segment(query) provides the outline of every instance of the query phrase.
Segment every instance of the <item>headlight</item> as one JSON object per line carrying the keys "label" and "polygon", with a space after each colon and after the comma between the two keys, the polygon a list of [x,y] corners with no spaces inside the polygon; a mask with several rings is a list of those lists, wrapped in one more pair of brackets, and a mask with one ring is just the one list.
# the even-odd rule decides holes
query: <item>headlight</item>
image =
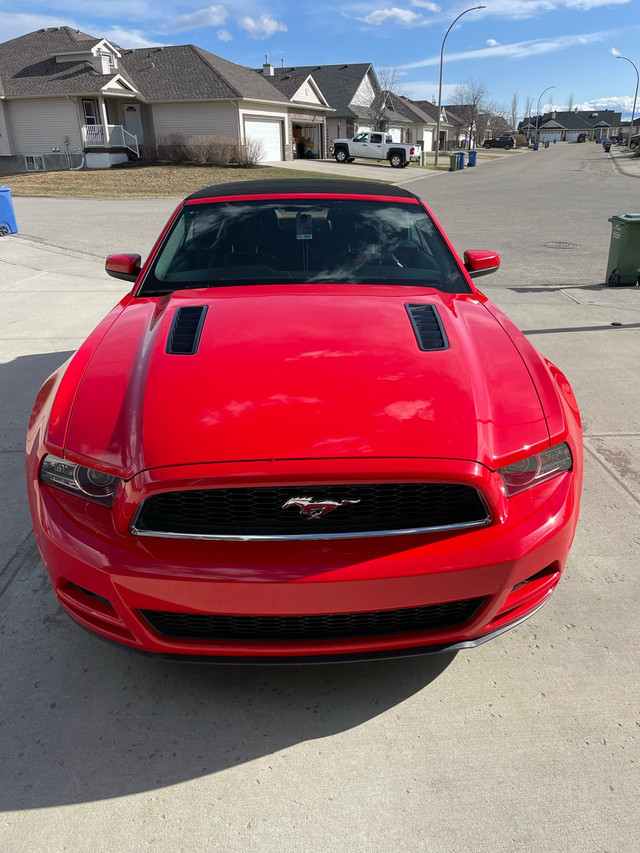
{"label": "headlight", "polygon": [[509,497],[544,482],[561,473],[572,468],[572,458],[570,450],[567,444],[563,442],[551,448],[500,469],[500,473],[503,479]]}
{"label": "headlight", "polygon": [[43,458],[40,470],[40,480],[43,482],[94,502],[108,507],[112,506],[115,493],[120,481],[117,477],[83,466],[72,463],[52,455],[48,455]]}

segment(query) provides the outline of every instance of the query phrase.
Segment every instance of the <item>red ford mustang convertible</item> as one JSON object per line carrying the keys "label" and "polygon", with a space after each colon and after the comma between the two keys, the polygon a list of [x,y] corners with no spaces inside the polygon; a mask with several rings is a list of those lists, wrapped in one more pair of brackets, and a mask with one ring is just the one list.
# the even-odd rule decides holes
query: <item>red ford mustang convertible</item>
{"label": "red ford mustang convertible", "polygon": [[108,314],[68,363],[46,381],[35,402],[27,440],[28,487],[37,542],[58,599],[74,620],[103,638],[160,657],[221,661],[317,661],[394,656],[473,647],[518,624],[542,607],[560,580],[578,517],[582,462],[580,422],[575,399],[566,379],[471,282],[500,266],[497,253],[475,250],[458,256],[425,204],[408,190],[362,182],[292,180],[228,184],[200,190],[181,203],[143,266],[139,255],[110,255],[106,272],[134,283],[131,292]]}

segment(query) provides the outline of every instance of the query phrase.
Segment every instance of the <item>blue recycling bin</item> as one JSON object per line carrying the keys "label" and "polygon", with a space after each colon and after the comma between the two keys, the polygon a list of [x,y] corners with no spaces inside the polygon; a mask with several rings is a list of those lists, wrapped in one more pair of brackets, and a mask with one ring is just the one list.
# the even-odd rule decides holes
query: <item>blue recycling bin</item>
{"label": "blue recycling bin", "polygon": [[555,143],[556,145],[557,141],[555,138],[553,141],[554,145]]}
{"label": "blue recycling bin", "polygon": [[470,150],[469,153],[469,161],[468,166],[471,167],[475,167],[477,162],[477,153],[479,153],[475,150]]}
{"label": "blue recycling bin", "polygon": [[535,141],[537,142],[534,142],[534,151],[538,151],[539,149],[539,142]]}
{"label": "blue recycling bin", "polygon": [[0,186],[0,236],[5,236],[11,233],[16,233],[18,229],[10,188],[6,186]]}
{"label": "blue recycling bin", "polygon": [[459,170],[461,170],[465,168],[465,153],[466,152],[462,151],[457,153],[458,161],[458,166]]}

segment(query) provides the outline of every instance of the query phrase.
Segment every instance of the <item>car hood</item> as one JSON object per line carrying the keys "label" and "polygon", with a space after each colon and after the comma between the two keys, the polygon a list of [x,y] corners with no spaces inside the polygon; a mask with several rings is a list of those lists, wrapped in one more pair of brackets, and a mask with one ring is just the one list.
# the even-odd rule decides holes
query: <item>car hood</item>
{"label": "car hood", "polygon": [[[511,338],[474,294],[452,295],[422,288],[305,285],[297,287],[232,288],[177,292],[165,298],[132,299],[96,348],[79,387],[67,430],[66,451],[117,469],[124,477],[154,467],[225,461],[343,457],[419,457],[473,460],[494,468],[519,451],[548,440],[546,423],[533,382]],[[167,344],[176,309],[188,306],[207,306],[197,352],[191,355],[167,353]],[[431,304],[437,309],[449,348],[422,352],[406,304]]]}

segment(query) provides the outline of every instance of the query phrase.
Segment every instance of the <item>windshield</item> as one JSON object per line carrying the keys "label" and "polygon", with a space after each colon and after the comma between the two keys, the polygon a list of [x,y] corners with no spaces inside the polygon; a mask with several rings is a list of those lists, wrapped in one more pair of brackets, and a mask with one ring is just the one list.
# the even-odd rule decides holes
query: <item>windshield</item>
{"label": "windshield", "polygon": [[449,292],[469,292],[469,288],[443,239],[421,205],[353,199],[304,199],[234,201],[187,204],[176,219],[146,275],[138,296],[154,295],[192,287],[297,283],[357,283],[432,287]]}

